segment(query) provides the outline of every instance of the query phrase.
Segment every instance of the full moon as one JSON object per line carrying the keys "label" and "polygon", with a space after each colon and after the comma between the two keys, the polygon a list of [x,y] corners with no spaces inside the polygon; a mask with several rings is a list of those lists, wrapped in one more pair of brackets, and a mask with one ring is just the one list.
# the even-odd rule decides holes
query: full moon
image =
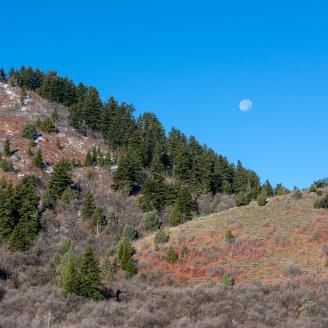
{"label": "full moon", "polygon": [[240,110],[244,112],[249,111],[251,108],[252,110],[253,105],[252,101],[248,99],[245,99],[241,100],[241,101],[239,105]]}

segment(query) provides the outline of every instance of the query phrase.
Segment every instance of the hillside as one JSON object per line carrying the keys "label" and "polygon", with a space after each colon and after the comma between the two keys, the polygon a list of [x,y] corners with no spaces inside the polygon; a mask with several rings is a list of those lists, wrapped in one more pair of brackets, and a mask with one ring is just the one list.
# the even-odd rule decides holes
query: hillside
{"label": "hillside", "polygon": [[[199,283],[219,282],[224,273],[228,272],[234,279],[237,284],[255,280],[270,284],[282,282],[286,277],[296,275],[303,279],[320,279],[326,277],[328,272],[325,266],[325,258],[321,249],[322,245],[328,241],[328,214],[326,210],[313,208],[313,204],[318,195],[304,191],[302,199],[294,199],[293,194],[271,198],[266,206],[260,207],[254,202],[247,206],[239,208],[232,208],[218,214],[200,218],[174,228],[167,228],[166,232],[170,239],[157,253],[154,249],[154,235],[148,236],[136,242],[137,257],[142,267],[147,268],[162,277],[170,273],[177,282],[190,284]],[[173,246],[179,254],[183,246],[189,250],[176,264],[168,264],[161,258],[169,246]],[[225,233],[231,230],[236,239],[230,243],[225,240]]]}
{"label": "hillside", "polygon": [[[167,134],[154,114],[146,113],[134,118],[132,106],[110,99],[103,104],[96,89],[59,77],[53,72],[45,73],[22,68],[18,71],[12,70],[8,79],[0,85],[0,328],[103,328],[107,327],[206,328],[263,328],[268,327],[291,328],[324,328],[328,326],[327,281],[328,233],[328,213],[326,209],[314,209],[313,204],[318,198],[316,193],[307,191],[291,193],[280,184],[273,188],[268,180],[263,185],[256,173],[243,167],[240,161],[235,164],[174,128]],[[260,196],[267,198],[268,204],[260,207],[255,200]],[[318,186],[317,194],[327,195],[327,190]]]}

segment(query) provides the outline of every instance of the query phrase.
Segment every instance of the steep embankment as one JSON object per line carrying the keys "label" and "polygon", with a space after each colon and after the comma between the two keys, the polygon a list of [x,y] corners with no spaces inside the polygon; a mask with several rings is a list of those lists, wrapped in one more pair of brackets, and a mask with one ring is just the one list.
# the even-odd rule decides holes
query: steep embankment
{"label": "steep embankment", "polygon": [[[164,284],[168,278],[177,280],[181,283],[189,283],[219,281],[224,273],[229,273],[234,279],[236,283],[257,280],[269,283],[282,281],[285,275],[298,276],[302,279],[327,276],[328,272],[325,266],[325,259],[321,251],[322,244],[328,241],[328,211],[313,209],[313,203],[317,196],[313,193],[304,192],[302,198],[297,200],[291,195],[271,198],[266,206],[260,208],[255,202],[241,208],[233,208],[217,214],[194,220],[180,226],[165,230],[170,238],[169,242],[155,250],[154,235],[149,236],[135,243],[139,265],[147,272],[152,272],[162,278]],[[178,254],[183,247],[185,255],[180,256],[176,263],[169,264],[161,258],[169,246],[173,246]],[[236,238],[228,242],[225,235],[230,229]]]}

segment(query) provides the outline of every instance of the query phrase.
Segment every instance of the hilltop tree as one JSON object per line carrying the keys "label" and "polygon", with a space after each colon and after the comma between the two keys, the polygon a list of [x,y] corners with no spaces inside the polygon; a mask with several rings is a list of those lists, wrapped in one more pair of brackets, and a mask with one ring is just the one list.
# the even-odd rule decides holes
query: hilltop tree
{"label": "hilltop tree", "polygon": [[102,111],[102,104],[99,95],[98,91],[94,88],[90,88],[87,93],[84,100],[83,104],[82,115],[87,126],[95,130],[100,128],[101,119]]}
{"label": "hilltop tree", "polygon": [[9,138],[6,138],[4,145],[4,153],[6,156],[10,156],[11,153],[10,144]]}
{"label": "hilltop tree", "polygon": [[87,220],[91,219],[93,214],[96,209],[96,205],[94,199],[94,198],[90,190],[88,190],[85,194],[83,202],[82,213],[82,215],[83,219]]}
{"label": "hilltop tree", "polygon": [[68,160],[62,159],[55,165],[48,184],[47,189],[49,191],[49,195],[55,200],[60,197],[67,187],[72,185],[71,184],[73,183],[71,175],[71,164]]}
{"label": "hilltop tree", "polygon": [[34,167],[41,169],[43,168],[43,158],[42,153],[40,147],[36,152],[32,160],[32,163]]}
{"label": "hilltop tree", "polygon": [[273,196],[274,192],[271,184],[269,180],[266,180],[266,182],[264,186],[263,187],[265,194],[269,197]]}

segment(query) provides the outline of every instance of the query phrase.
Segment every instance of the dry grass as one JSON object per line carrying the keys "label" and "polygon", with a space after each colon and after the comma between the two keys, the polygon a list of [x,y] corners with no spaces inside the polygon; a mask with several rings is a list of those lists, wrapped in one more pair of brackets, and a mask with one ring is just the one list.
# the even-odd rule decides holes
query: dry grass
{"label": "dry grass", "polygon": [[[167,264],[160,259],[164,249],[156,253],[152,235],[136,242],[137,258],[153,270],[173,273],[178,282],[193,283],[210,279],[216,281],[220,279],[223,272],[228,272],[233,275],[237,283],[258,280],[268,283],[278,282],[284,280],[283,269],[286,262],[292,262],[300,269],[303,276],[309,273],[314,273],[316,277],[327,277],[327,270],[324,266],[325,260],[321,250],[322,244],[328,241],[328,212],[324,210],[317,210],[312,207],[316,196],[306,192],[301,200],[293,200],[290,195],[272,198],[265,207],[260,207],[253,203],[241,208],[233,208],[217,214],[202,218],[196,219],[183,225],[166,230],[170,237],[169,245],[173,246],[178,250],[183,244],[189,249],[189,253],[176,264]],[[226,243],[224,236],[229,229],[237,237],[234,243],[230,244]],[[212,272],[218,272],[217,276]]]}

